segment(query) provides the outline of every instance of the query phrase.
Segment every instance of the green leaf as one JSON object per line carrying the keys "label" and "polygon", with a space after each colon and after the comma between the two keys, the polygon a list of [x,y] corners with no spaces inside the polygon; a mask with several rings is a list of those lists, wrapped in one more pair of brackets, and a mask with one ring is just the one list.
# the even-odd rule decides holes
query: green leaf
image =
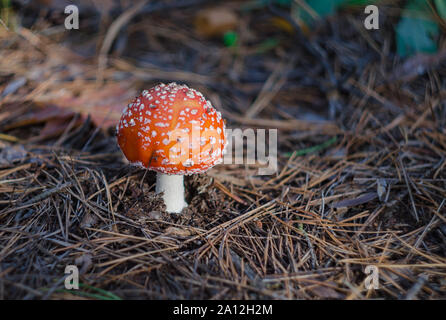
{"label": "green leaf", "polygon": [[[270,4],[271,0],[253,0],[245,3],[241,5],[241,10],[244,11],[249,11],[264,8]],[[272,0],[272,3],[277,6],[289,8],[291,5],[293,0]]]}
{"label": "green leaf", "polygon": [[[324,18],[333,14],[341,7],[348,6],[352,6],[367,5],[372,4],[377,2],[378,0],[321,0],[305,0],[306,5],[311,9],[309,10],[308,10],[302,6],[299,6],[296,11],[297,17],[305,22],[305,24],[310,25],[314,22],[313,16],[316,14],[319,18]],[[294,6],[298,5],[298,2],[293,2]],[[314,13],[313,15],[309,12],[310,10]]]}
{"label": "green leaf", "polygon": [[345,5],[350,6],[356,6],[363,5],[365,6],[373,4],[379,1],[380,0],[346,0],[345,3]]}
{"label": "green leaf", "polygon": [[[348,0],[328,0],[324,1],[316,0],[306,0],[305,2],[309,9],[299,6],[296,12],[298,18],[303,20],[307,25],[311,25],[314,21],[314,14],[316,14],[318,18],[324,18],[335,13],[338,7],[343,3]],[[297,2],[293,2],[294,5]]]}
{"label": "green leaf", "polygon": [[10,8],[11,6],[11,0],[1,0],[0,3],[0,8],[2,9],[6,8]]}
{"label": "green leaf", "polygon": [[437,49],[436,39],[438,35],[439,31],[438,25],[433,18],[429,4],[424,0],[413,0],[408,2],[407,7],[403,10],[402,17],[396,28],[397,53],[402,57],[410,56],[420,52],[427,53],[435,53]]}
{"label": "green leaf", "polygon": [[[95,295],[95,296],[105,300],[120,300],[122,299],[111,292],[104,290],[103,289],[94,287],[87,284],[81,283],[79,283],[79,287],[82,288],[86,288],[99,293],[100,294],[97,294],[91,293],[91,295]],[[88,294],[90,294],[89,293],[85,293]]]}
{"label": "green leaf", "polygon": [[223,36],[223,41],[225,46],[228,47],[234,47],[237,45],[238,35],[235,31],[227,31]]}
{"label": "green leaf", "polygon": [[301,156],[323,150],[324,149],[330,146],[336,142],[338,137],[334,136],[328,140],[318,145],[317,145],[303,149],[292,152],[288,152],[284,154],[284,156],[289,157],[293,156],[293,155],[297,156]]}
{"label": "green leaf", "polygon": [[280,41],[276,38],[268,38],[257,46],[256,51],[256,53],[264,53],[278,46],[279,42]]}
{"label": "green leaf", "polygon": [[442,19],[446,20],[446,1],[444,0],[435,0],[435,3],[438,13]]}
{"label": "green leaf", "polygon": [[280,6],[285,7],[290,7],[292,0],[276,0],[275,3]]}

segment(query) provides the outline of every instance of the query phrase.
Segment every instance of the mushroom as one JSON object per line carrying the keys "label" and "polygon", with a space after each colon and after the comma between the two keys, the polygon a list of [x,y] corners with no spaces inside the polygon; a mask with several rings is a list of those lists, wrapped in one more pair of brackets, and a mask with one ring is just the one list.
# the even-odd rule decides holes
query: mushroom
{"label": "mushroom", "polygon": [[185,85],[172,84],[160,84],[148,90],[145,90],[124,109],[117,130],[118,144],[129,162],[134,164],[157,172],[156,187],[156,193],[163,193],[163,197],[168,213],[180,213],[187,205],[184,196],[184,189],[183,176],[192,174],[203,173],[221,161],[223,156],[223,151],[226,144],[225,125],[221,115],[201,93]]}

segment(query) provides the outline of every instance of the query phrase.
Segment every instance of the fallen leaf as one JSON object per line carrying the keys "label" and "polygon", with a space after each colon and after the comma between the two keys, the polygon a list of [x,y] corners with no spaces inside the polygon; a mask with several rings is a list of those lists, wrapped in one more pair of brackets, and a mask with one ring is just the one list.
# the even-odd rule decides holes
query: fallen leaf
{"label": "fallen leaf", "polygon": [[402,17],[396,28],[397,53],[402,57],[410,56],[420,52],[429,53],[435,53],[437,50],[436,38],[439,31],[438,25],[432,15],[429,3],[424,0],[410,0],[407,4],[402,14]]}
{"label": "fallen leaf", "polygon": [[446,19],[446,2],[443,0],[434,0],[435,2],[438,13],[445,21]]}
{"label": "fallen leaf", "polygon": [[27,152],[23,146],[24,145],[16,145],[12,146],[7,146],[2,149],[0,153],[0,164],[10,164],[14,162],[15,161],[20,160],[26,157],[27,156]]}
{"label": "fallen leaf", "polygon": [[215,37],[222,36],[225,32],[236,29],[237,24],[238,20],[237,16],[233,11],[226,8],[216,7],[217,8],[205,9],[198,12],[195,18],[195,24],[196,32],[201,35],[207,37]]}
{"label": "fallen leaf", "polygon": [[[44,127],[39,134],[39,135],[33,138],[29,139],[29,142],[35,142],[44,140],[60,136],[67,128],[71,124],[72,119],[62,118],[55,118],[46,122]],[[72,128],[76,128],[82,125],[84,121],[83,117],[78,117],[80,118],[76,119],[72,127]]]}
{"label": "fallen leaf", "polygon": [[392,74],[389,79],[389,82],[398,81],[408,82],[413,80],[418,77],[426,73],[429,69],[434,68],[446,59],[446,50],[442,50],[436,54],[424,54],[420,53],[412,57],[407,59],[402,65],[397,66]]}
{"label": "fallen leaf", "polygon": [[53,101],[58,106],[72,111],[81,113],[83,115],[90,115],[96,125],[105,128],[116,125],[120,118],[122,111],[131,101],[136,95],[136,90],[130,89],[129,84],[111,83],[98,87],[95,85],[85,85],[82,90],[77,96],[77,92],[69,92]]}
{"label": "fallen leaf", "polygon": [[169,227],[165,230],[165,234],[170,235],[181,237],[187,237],[191,235],[191,232],[188,230],[176,227],[171,227],[173,226]]}
{"label": "fallen leaf", "polygon": [[157,220],[161,219],[162,214],[161,213],[160,211],[151,211],[148,215],[149,218],[152,219]]}
{"label": "fallen leaf", "polygon": [[80,224],[80,227],[83,228],[88,228],[93,226],[97,223],[98,219],[94,214],[88,213],[86,214],[85,214]]}
{"label": "fallen leaf", "polygon": [[72,118],[75,114],[73,111],[61,109],[54,105],[45,105],[39,104],[36,109],[29,112],[19,117],[14,121],[3,127],[3,130],[9,130],[26,126],[39,124],[44,123],[51,120],[58,119],[68,119]]}
{"label": "fallen leaf", "polygon": [[384,196],[386,192],[387,183],[385,179],[378,179],[377,184],[377,194],[380,201],[382,201],[384,200]]}
{"label": "fallen leaf", "polygon": [[92,265],[92,255],[87,253],[85,253],[75,259],[75,264],[81,267],[80,271],[80,274],[84,274]]}

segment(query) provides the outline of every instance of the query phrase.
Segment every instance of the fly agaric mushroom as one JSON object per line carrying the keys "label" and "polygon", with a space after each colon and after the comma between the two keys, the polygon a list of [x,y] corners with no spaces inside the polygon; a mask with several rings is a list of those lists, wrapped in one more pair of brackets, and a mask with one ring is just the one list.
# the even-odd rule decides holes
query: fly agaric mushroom
{"label": "fly agaric mushroom", "polygon": [[221,116],[204,97],[201,93],[185,85],[171,84],[160,84],[148,90],[144,90],[140,96],[136,98],[123,111],[117,130],[118,143],[126,158],[132,163],[157,172],[156,189],[157,194],[163,192],[163,197],[168,213],[179,213],[187,204],[184,199],[184,189],[183,176],[198,173],[203,173],[221,161],[226,142],[224,121]]}

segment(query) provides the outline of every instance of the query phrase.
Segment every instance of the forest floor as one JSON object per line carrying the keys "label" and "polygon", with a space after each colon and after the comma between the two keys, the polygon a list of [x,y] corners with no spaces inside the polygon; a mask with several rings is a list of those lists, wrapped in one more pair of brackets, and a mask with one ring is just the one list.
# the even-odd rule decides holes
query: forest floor
{"label": "forest floor", "polygon": [[[16,13],[22,20],[22,27],[0,29],[0,299],[367,299],[446,299],[446,49],[431,56],[419,55],[403,60],[396,55],[393,31],[400,13],[395,6],[381,12],[379,32],[363,29],[363,13],[358,9],[345,10],[319,23],[315,29],[302,34],[297,26],[287,20],[287,11],[282,8],[242,8],[239,1],[218,2],[218,6],[237,15],[237,46],[226,46],[221,39],[202,34],[194,20],[206,5],[201,1],[191,1],[187,8],[177,5],[182,1],[169,1],[162,5],[148,4],[124,24],[112,24],[111,15],[98,13],[98,7],[82,8],[80,30],[64,30],[63,16],[20,8]],[[115,126],[125,105],[141,91],[158,83],[173,81],[187,84],[203,93],[224,116],[228,128],[278,129],[278,173],[265,176],[257,175],[258,165],[218,165],[206,173],[185,178],[188,206],[181,215],[166,214],[161,197],[154,192],[155,173],[128,165],[116,142]],[[68,291],[64,287],[66,265],[79,266],[81,289]],[[376,266],[379,273],[379,289],[366,288],[366,266]],[[444,37],[439,47],[446,48]]]}

